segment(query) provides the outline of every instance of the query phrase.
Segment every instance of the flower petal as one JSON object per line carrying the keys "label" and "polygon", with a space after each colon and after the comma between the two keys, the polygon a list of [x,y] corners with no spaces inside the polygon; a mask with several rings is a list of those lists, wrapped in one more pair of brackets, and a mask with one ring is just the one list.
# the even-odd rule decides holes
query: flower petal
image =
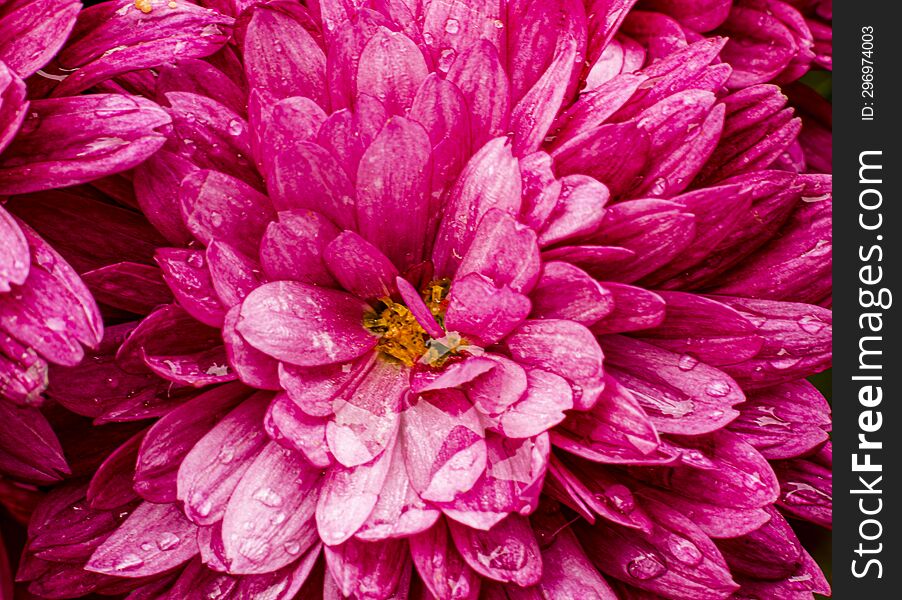
{"label": "flower petal", "polygon": [[75,20],[81,8],[80,4],[75,0],[33,0],[29,2],[19,2],[17,7],[8,6],[0,24],[0,60],[24,79],[31,75],[47,63],[58,53],[75,25]]}
{"label": "flower petal", "polygon": [[389,297],[397,293],[396,279],[398,272],[393,262],[375,246],[353,231],[344,231],[327,244],[323,252],[322,260],[341,287],[358,297],[373,300]]}
{"label": "flower petal", "polygon": [[452,598],[456,600],[477,600],[482,579],[467,565],[450,538],[447,524],[442,520],[426,531],[409,538],[410,550],[414,565],[423,582],[435,598]]}
{"label": "flower petal", "polygon": [[542,557],[531,527],[524,517],[517,515],[512,515],[503,520],[489,531],[481,531],[450,521],[449,525],[452,539],[464,560],[474,571],[487,578],[503,582],[511,582],[524,587],[538,583],[542,575]]}

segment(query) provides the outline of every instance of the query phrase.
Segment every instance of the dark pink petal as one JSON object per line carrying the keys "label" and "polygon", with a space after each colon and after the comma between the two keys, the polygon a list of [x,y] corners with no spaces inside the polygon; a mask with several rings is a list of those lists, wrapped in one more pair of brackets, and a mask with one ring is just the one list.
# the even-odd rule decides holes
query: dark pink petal
{"label": "dark pink petal", "polygon": [[392,455],[391,447],[396,443],[392,439],[388,450],[367,464],[349,468],[337,465],[330,469],[323,483],[316,510],[316,521],[320,537],[324,543],[332,546],[346,542],[364,525],[378,502],[379,494],[389,473]]}
{"label": "dark pink petal", "polygon": [[589,49],[588,56],[590,62],[594,62],[599,56],[617,32],[620,26],[634,4],[636,0],[592,0],[586,3],[588,19]]}
{"label": "dark pink petal", "polygon": [[803,547],[800,558],[801,565],[790,576],[777,581],[743,577],[735,578],[742,586],[738,593],[743,594],[752,594],[777,600],[794,600],[798,598],[808,598],[813,593],[829,596],[831,592],[830,586],[821,569],[807,551]]}
{"label": "dark pink petal", "polygon": [[474,272],[490,279],[496,287],[508,287],[518,293],[528,292],[538,279],[540,266],[539,251],[535,231],[521,224],[510,213],[494,208],[487,211],[479,222],[471,242],[458,267],[456,277],[463,277]]}
{"label": "dark pink petal", "polygon": [[0,293],[11,291],[10,284],[21,285],[25,282],[28,273],[31,260],[27,242],[24,235],[15,220],[4,208],[0,205],[0,239],[4,239],[4,243],[0,250]]}
{"label": "dark pink petal", "polygon": [[432,526],[440,516],[440,512],[426,503],[412,486],[409,476],[409,468],[406,464],[404,451],[401,443],[395,443],[390,467],[377,502],[368,518],[355,537],[365,541],[375,541],[390,538],[407,537],[426,530]]}
{"label": "dark pink petal", "polygon": [[20,228],[29,246],[31,254],[31,265],[25,284],[17,287],[10,293],[0,295],[0,329],[26,346],[30,347],[51,362],[68,366],[75,366],[85,354],[81,344],[94,347],[99,344],[103,334],[103,324],[97,307],[87,288],[61,256],[24,223],[20,223]]}
{"label": "dark pink petal", "polygon": [[547,319],[548,320],[529,320],[520,325],[504,342],[514,359],[518,362],[534,366],[563,377],[569,381],[574,389],[573,403],[576,408],[584,410],[590,407],[597,398],[603,386],[604,371],[602,365],[604,354],[590,331],[580,324],[571,321]]}
{"label": "dark pink petal", "polygon": [[253,131],[251,139],[258,165],[264,173],[271,169],[274,157],[284,149],[296,143],[307,141],[316,141],[317,135],[327,118],[326,114],[318,104],[309,98],[296,96],[283,99],[272,105],[268,104],[265,93],[254,91],[249,99],[250,111],[250,125]]}
{"label": "dark pink petal", "polygon": [[48,365],[46,361],[37,355],[35,351],[19,342],[5,332],[0,334],[0,373],[3,373],[3,384],[0,388],[0,395],[18,405],[25,406],[37,406],[42,404],[42,394],[49,383],[48,378]]}
{"label": "dark pink petal", "polygon": [[97,469],[92,478],[87,491],[87,498],[91,508],[105,510],[114,510],[137,498],[132,482],[134,477],[138,452],[146,431],[140,431],[112,452]]}
{"label": "dark pink petal", "polygon": [[693,360],[699,360],[713,366],[733,364],[752,358],[762,349],[763,339],[756,334],[756,326],[733,308],[709,298],[681,292],[658,292],[666,304],[665,319],[656,327],[643,331],[641,335],[650,343],[683,355],[681,359],[684,367],[690,367]]}
{"label": "dark pink petal", "polygon": [[361,298],[370,299],[379,299],[389,297],[397,292],[396,279],[398,272],[394,265],[379,249],[356,233],[351,231],[345,231],[330,241],[318,259],[324,261],[329,271],[342,288]]}
{"label": "dark pink petal", "polygon": [[536,509],[550,454],[550,445],[546,433],[533,438],[519,439],[507,439],[494,434],[488,434],[486,439],[487,453],[486,469],[471,490],[458,495],[453,501],[442,504],[442,509],[446,516],[458,523],[483,531],[493,530],[498,523],[513,513],[528,514]]}
{"label": "dark pink petal", "polygon": [[258,389],[281,390],[278,372],[278,361],[251,346],[244,339],[236,330],[236,326],[239,319],[240,307],[236,305],[226,313],[222,327],[222,335],[229,365],[243,383]]}
{"label": "dark pink petal", "polygon": [[727,17],[732,3],[727,0],[698,0],[687,3],[674,0],[651,0],[644,4],[655,10],[668,14],[693,31],[704,32],[710,31],[720,25]]}
{"label": "dark pink petal", "polygon": [[214,290],[224,307],[234,307],[242,302],[249,293],[265,282],[261,266],[251,258],[241,253],[225,242],[213,241],[207,248],[205,256]]}
{"label": "dark pink petal", "polygon": [[97,94],[86,96],[31,101],[29,112],[17,136],[0,158],[0,172],[3,182],[0,186],[0,194],[18,194],[55,187],[63,187],[78,184],[135,167],[163,145],[164,137],[157,130],[170,122],[169,116],[155,103],[142,98],[113,94]]}
{"label": "dark pink petal", "polygon": [[53,92],[58,96],[69,95],[86,89],[122,73],[154,67],[184,58],[199,58],[211,55],[225,44],[231,33],[232,19],[215,11],[202,8],[192,4],[180,4],[172,9],[165,0],[151,0],[153,10],[147,14],[140,10],[129,0],[118,0],[82,11],[68,45],[58,58],[63,69],[78,69],[66,78]]}
{"label": "dark pink petal", "polygon": [[481,148],[469,161],[449,194],[448,203],[436,239],[433,257],[437,275],[444,276],[453,274],[463,256],[467,253],[482,218],[492,208],[515,215],[520,209],[521,182],[517,159],[513,157],[507,138],[496,138]]}
{"label": "dark pink petal", "polygon": [[164,96],[167,92],[178,91],[190,92],[216,98],[235,113],[246,114],[247,110],[247,97],[241,81],[235,81],[229,76],[234,73],[228,73],[205,60],[189,58],[179,60],[177,64],[167,64],[157,68],[159,74],[156,83],[156,89],[158,96]]}
{"label": "dark pink petal", "polygon": [[75,20],[81,7],[76,0],[34,0],[25,2],[17,2],[18,6],[8,6],[0,22],[0,60],[24,79],[31,75],[51,60],[61,48],[75,25]]}
{"label": "dark pink petal", "polygon": [[375,353],[363,356],[354,363],[332,364],[313,367],[301,367],[286,363],[279,363],[279,375],[281,386],[306,414],[319,417],[333,415],[333,399],[342,391],[352,391],[372,367],[376,357]]}
{"label": "dark pink petal", "polygon": [[398,293],[421,327],[425,330],[428,335],[434,339],[441,339],[444,335],[444,331],[438,323],[435,317],[421,296],[419,292],[412,284],[402,277],[398,276],[396,282]]}
{"label": "dark pink petal", "polygon": [[353,8],[353,15],[347,15],[336,25],[328,22],[330,7],[326,6],[319,7],[327,24],[328,45],[326,66],[328,89],[333,111],[346,110],[352,107],[358,97],[357,78],[361,54],[367,44],[382,26],[398,29],[385,15],[375,10],[348,3],[348,8]]}
{"label": "dark pink petal", "polygon": [[767,511],[772,518],[757,530],[738,538],[719,540],[718,545],[731,569],[736,575],[771,580],[776,580],[791,576],[801,564],[802,547],[791,526],[776,509],[769,507]]}
{"label": "dark pink petal", "polygon": [[[647,486],[641,489],[640,496],[654,499],[673,508],[687,517],[711,538],[717,539],[738,537],[749,533],[759,528],[771,519],[765,508],[741,508],[719,503],[719,498],[703,497],[689,497],[661,488]],[[713,499],[716,503],[708,502]]]}
{"label": "dark pink petal", "polygon": [[314,38],[297,19],[287,11],[280,10],[276,7],[256,6],[247,26],[242,49],[249,87],[264,92],[270,102],[293,96],[303,96],[311,98],[324,108],[328,106],[325,70],[326,57]]}
{"label": "dark pink petal", "polygon": [[193,238],[184,221],[179,202],[181,180],[198,168],[185,158],[167,150],[159,150],[134,170],[134,189],[139,207],[150,222],[171,244],[180,245],[189,243]]}
{"label": "dark pink petal", "polygon": [[135,490],[146,500],[159,503],[175,502],[177,498],[177,473],[180,463],[199,440],[229,411],[248,395],[248,390],[238,383],[217,387],[199,395],[168,413],[150,428],[141,444],[134,479]]}
{"label": "dark pink petal", "polygon": [[563,178],[560,195],[548,218],[539,230],[539,244],[544,247],[565,240],[594,232],[602,222],[604,211],[603,207],[609,197],[608,189],[599,182],[587,176],[571,175]]}
{"label": "dark pink petal", "polygon": [[740,436],[770,460],[791,458],[804,455],[827,440],[830,427],[830,408],[826,401],[813,385],[803,380],[799,380],[749,393],[747,402],[739,406],[740,416],[729,425],[729,429]]}
{"label": "dark pink petal", "polygon": [[386,450],[395,438],[400,419],[399,415],[408,390],[408,372],[399,365],[378,359],[356,387],[347,389],[338,395],[333,402],[335,417],[326,427],[326,437],[330,450],[338,462],[347,467],[355,467],[371,461]]}
{"label": "dark pink petal", "polygon": [[761,454],[735,434],[725,430],[721,430],[706,436],[680,439],[683,464],[673,467],[658,467],[629,470],[633,476],[668,489],[687,498],[704,498],[710,503],[735,508],[760,508],[771,504],[776,500],[779,490],[777,479],[769,463]]}
{"label": "dark pink petal", "polygon": [[572,391],[570,385],[564,378],[540,369],[533,369],[526,372],[528,386],[524,395],[501,414],[499,418],[498,430],[509,438],[524,438],[536,436],[550,429],[565,419],[564,411],[573,408]]}
{"label": "dark pink petal", "polygon": [[634,10],[629,13],[623,23],[620,33],[628,36],[647,49],[649,63],[655,62],[687,47],[687,37],[683,27],[675,20],[662,13]]}
{"label": "dark pink petal", "polygon": [[[174,583],[168,581],[163,590],[155,590],[149,585],[151,594],[161,593],[161,598],[170,599],[185,597],[193,593],[199,593],[203,595],[229,593],[233,591],[238,583],[238,579],[227,574],[216,571],[205,565],[198,557],[188,563],[178,576]],[[144,596],[139,596],[134,600],[149,600]]]}
{"label": "dark pink petal", "polygon": [[274,572],[260,575],[239,577],[235,593],[237,597],[265,600],[286,600],[296,597],[304,597],[303,587],[308,581],[318,561],[322,546],[318,543],[309,550],[296,562]]}
{"label": "dark pink petal", "polygon": [[428,72],[424,57],[421,51],[412,40],[402,33],[392,31],[384,26],[379,28],[361,51],[357,72],[357,92],[378,98],[384,105],[387,113],[403,115],[411,106],[417,91]]}
{"label": "dark pink petal", "polygon": [[700,362],[685,361],[680,355],[624,336],[605,336],[600,340],[605,352],[606,370],[636,396],[658,432],[694,435],[718,430],[736,417],[739,413],[731,407],[745,400],[742,390],[726,373]]}
{"label": "dark pink petal", "polygon": [[321,213],[341,228],[355,229],[354,191],[349,177],[338,160],[325,148],[311,142],[302,141],[287,146],[275,156],[266,174],[267,189],[276,209],[280,211],[292,209],[307,209]]}
{"label": "dark pink petal", "polygon": [[215,327],[222,325],[224,310],[213,287],[209,271],[206,267],[203,251],[177,248],[162,248],[157,251],[156,259],[162,270],[165,281],[173,291],[176,299],[186,312],[204,324]]}
{"label": "dark pink petal", "polygon": [[[381,101],[365,94],[358,97],[353,107],[340,110],[331,114],[322,125],[315,140],[317,144],[327,149],[337,158],[346,175],[352,183],[357,179],[359,162],[365,151],[380,132],[385,124],[387,116]],[[349,219],[353,223],[353,216]]]}
{"label": "dark pink petal", "polygon": [[755,357],[740,363],[723,368],[747,389],[766,387],[808,376],[828,368],[831,363],[832,312],[822,307],[798,303],[717,296],[713,297],[737,310],[757,327],[756,334],[764,338],[764,345]]}
{"label": "dark pink petal", "polygon": [[482,576],[501,582],[511,582],[521,586],[535,585],[541,580],[543,563],[541,554],[533,532],[526,518],[516,515],[512,515],[503,520],[489,531],[481,531],[449,521],[451,536],[462,557],[471,568]]}
{"label": "dark pink petal", "polygon": [[423,82],[415,98],[409,114],[410,119],[422,125],[429,136],[432,146],[433,169],[431,186],[433,190],[441,190],[450,186],[457,177],[469,155],[470,147],[470,122],[469,111],[464,96],[456,85],[431,73]]}
{"label": "dark pink petal", "polygon": [[0,153],[4,150],[14,138],[25,117],[28,106],[25,83],[6,65],[0,60]]}
{"label": "dark pink petal", "polygon": [[636,253],[625,248],[615,246],[593,245],[574,245],[570,246],[560,246],[542,252],[543,261],[561,261],[568,262],[580,268],[595,278],[604,279],[606,273],[616,271],[634,262]]}
{"label": "dark pink petal", "polygon": [[61,474],[70,473],[61,446],[47,419],[34,407],[16,407],[5,401],[0,401],[0,412],[4,425],[4,435],[0,437],[0,469],[4,474],[40,484],[47,484],[61,480]]}
{"label": "dark pink petal", "polygon": [[511,104],[508,78],[500,61],[498,49],[487,40],[481,39],[471,46],[462,47],[460,57],[452,54],[453,64],[448,72],[448,80],[459,88],[469,108],[470,136],[473,147],[479,148],[492,138],[507,133],[509,127]]}
{"label": "dark pink petal", "polygon": [[486,450],[483,427],[478,414],[462,393],[456,390],[445,390],[420,396],[403,414],[401,444],[411,485],[422,498],[431,501],[451,501],[458,493],[469,491],[486,467]]}
{"label": "dark pink petal", "polygon": [[658,326],[665,319],[665,300],[659,295],[642,288],[613,282],[603,282],[602,287],[611,295],[613,302],[613,311],[591,326],[591,330],[596,334],[617,333],[647,329]]}
{"label": "dark pink petal", "polygon": [[562,319],[570,320],[589,326],[610,314],[615,308],[614,295],[602,286],[582,270],[567,263],[551,261],[544,264],[542,273],[535,287],[530,294],[530,299],[533,305],[532,316],[539,318]]}
{"label": "dark pink petal", "polygon": [[531,303],[527,297],[512,290],[507,286],[497,288],[491,280],[477,272],[461,277],[455,278],[448,299],[448,304],[444,322],[448,331],[456,331],[482,345],[490,345],[499,341],[523,321],[531,311]]}
{"label": "dark pink petal", "polygon": [[[84,563],[94,551],[116,528],[137,504],[129,504],[122,506],[120,510],[103,512],[92,508],[85,499],[85,488],[81,486],[74,487],[70,485],[59,489],[36,506],[29,527],[30,538],[27,553],[40,560]],[[28,571],[28,565],[23,565],[23,571]]]}
{"label": "dark pink petal", "polygon": [[809,459],[797,459],[774,462],[774,469],[780,482],[780,496],[776,504],[790,515],[828,528],[832,528],[832,449],[828,442],[819,452]]}
{"label": "dark pink petal", "polygon": [[178,471],[178,498],[185,503],[185,512],[192,520],[200,525],[209,525],[221,519],[225,511],[228,500],[239,481],[266,444],[267,437],[262,425],[264,416],[271,395],[260,393],[250,398],[234,409],[198,441],[182,461]]}
{"label": "dark pink petal", "polygon": [[124,577],[138,577],[160,573],[185,562],[199,552],[196,540],[197,527],[186,519],[178,504],[155,504],[144,501],[127,519],[92,555],[85,568],[95,572]]}
{"label": "dark pink petal", "polygon": [[429,185],[431,142],[420,124],[398,117],[390,120],[361,157],[357,175],[357,219],[359,234],[377,247],[401,270],[422,261],[429,213]]}
{"label": "dark pink petal", "polygon": [[200,388],[207,386],[237,380],[237,375],[229,365],[224,347],[221,345],[189,354],[169,355],[144,355],[144,362],[151,371],[159,376],[172,382]]}
{"label": "dark pink petal", "polygon": [[480,0],[471,5],[456,3],[430,3],[425,10],[423,29],[424,38],[440,71],[446,74],[458,56],[485,40],[490,43],[501,57],[502,64],[506,47],[505,38],[506,34],[505,25],[506,19],[504,3],[499,0]]}
{"label": "dark pink petal", "polygon": [[653,517],[654,523],[651,532],[625,528],[600,519],[592,529],[578,530],[582,544],[597,567],[604,573],[641,589],[671,597],[689,597],[701,600],[713,600],[725,598],[738,588],[733,581],[728,567],[717,548],[705,534],[687,518],[669,507],[647,499],[643,504]]}
{"label": "dark pink petal", "polygon": [[[321,288],[297,282],[281,281],[263,285],[249,294],[242,305],[237,330],[251,345],[275,358],[301,366],[315,366],[352,360],[375,346],[377,339],[363,327],[363,315],[370,309],[365,303],[345,293]],[[304,345],[297,345],[297,339],[305,339]]]}
{"label": "dark pink petal", "polygon": [[329,272],[324,261],[325,251],[330,242],[339,235],[339,231],[325,216],[310,210],[297,209],[278,212],[278,221],[270,222],[260,243],[260,258],[262,266],[267,276],[273,279],[289,279],[332,288],[336,282]]}
{"label": "dark pink petal", "polygon": [[406,540],[388,540],[376,542],[365,542],[352,539],[338,546],[325,547],[326,564],[328,568],[327,578],[330,573],[343,597],[405,598],[405,591],[409,587],[410,569],[410,561]]}
{"label": "dark pink petal", "polygon": [[479,595],[481,579],[465,562],[450,538],[447,526],[443,519],[427,531],[409,538],[410,550],[414,565],[423,582],[434,597],[442,599],[465,600],[475,600]]}
{"label": "dark pink petal", "polygon": [[270,437],[284,447],[300,452],[313,465],[321,468],[328,467],[333,461],[326,442],[326,427],[328,420],[324,418],[307,415],[301,409],[288,395],[283,393],[276,396],[271,403],[267,412],[264,425]]}
{"label": "dark pink petal", "polygon": [[269,200],[250,186],[231,176],[213,171],[201,170],[192,173],[182,180],[179,196],[182,212],[186,226],[198,240],[208,246],[214,239],[229,243],[238,250],[250,256],[257,255],[258,242],[266,226],[274,217]]}
{"label": "dark pink petal", "polygon": [[604,390],[595,405],[588,411],[571,413],[560,427],[551,432],[551,439],[555,446],[587,459],[597,462],[618,464],[661,460],[655,452],[659,444],[658,435],[650,418],[646,414],[637,398],[612,377],[606,377]]}
{"label": "dark pink petal", "polygon": [[230,573],[243,574],[266,573],[276,570],[292,562],[318,540],[313,519],[321,472],[292,451],[284,448],[272,441],[259,454],[241,478],[230,497],[223,519],[222,534],[226,561]]}
{"label": "dark pink petal", "polygon": [[595,600],[617,600],[618,596],[597,570],[581,546],[566,520],[559,512],[549,513],[539,511],[531,517],[531,523],[540,542],[542,561],[542,579],[536,586],[545,598],[591,598]]}
{"label": "dark pink petal", "polygon": [[589,92],[582,93],[578,99],[559,118],[552,130],[554,138],[550,143],[560,145],[584,131],[589,131],[601,126],[621,107],[626,103],[639,87],[646,80],[644,76],[637,74],[623,74],[615,77]]}
{"label": "dark pink petal", "polygon": [[84,273],[82,279],[98,303],[141,315],[149,314],[155,307],[173,302],[172,293],[163,279],[161,270],[157,267],[130,262],[121,262]]}

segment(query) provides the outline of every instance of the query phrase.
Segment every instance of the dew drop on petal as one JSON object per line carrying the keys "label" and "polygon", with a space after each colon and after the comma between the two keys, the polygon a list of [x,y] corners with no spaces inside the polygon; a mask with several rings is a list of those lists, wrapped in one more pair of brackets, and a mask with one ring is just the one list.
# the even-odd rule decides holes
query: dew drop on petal
{"label": "dew drop on petal", "polygon": [[233,136],[239,136],[244,131],[244,127],[240,121],[236,119],[232,119],[228,125],[228,133]]}
{"label": "dew drop on petal", "polygon": [[162,551],[167,551],[176,547],[181,541],[179,537],[170,532],[162,533],[157,540],[157,547]]}
{"label": "dew drop on petal", "polygon": [[627,571],[630,576],[639,580],[648,580],[662,575],[666,570],[665,565],[653,555],[647,554],[643,554],[631,560],[627,566]]}
{"label": "dew drop on petal", "polygon": [[460,25],[459,21],[453,18],[449,18],[445,24],[445,29],[446,33],[453,34],[451,35],[458,33],[460,29]]}
{"label": "dew drop on petal", "polygon": [[223,464],[228,464],[232,462],[235,457],[235,451],[233,447],[226,445],[228,446],[223,446],[218,454],[218,460]]}
{"label": "dew drop on petal", "polygon": [[699,360],[690,354],[684,354],[679,357],[678,363],[678,368],[683,371],[690,371],[695,368],[699,364]]}
{"label": "dew drop on petal", "polygon": [[673,556],[679,561],[690,566],[696,566],[702,561],[703,555],[695,544],[688,539],[680,538],[671,538],[668,542],[668,548]]}
{"label": "dew drop on petal", "polygon": [[263,487],[254,492],[253,497],[256,500],[269,507],[277,507],[282,505],[283,501],[282,497],[274,490],[268,487]]}
{"label": "dew drop on petal", "polygon": [[299,543],[295,541],[289,541],[284,544],[284,548],[285,552],[291,555],[296,555],[300,553],[301,548]]}
{"label": "dew drop on petal", "polygon": [[705,392],[711,397],[720,398],[727,396],[730,392],[731,386],[727,383],[723,381],[714,381],[705,388]]}
{"label": "dew drop on petal", "polygon": [[55,332],[60,332],[65,330],[66,326],[65,320],[57,317],[51,317],[45,320],[45,324],[48,329]]}
{"label": "dew drop on petal", "polygon": [[125,571],[135,569],[143,566],[144,562],[140,556],[132,553],[127,553],[121,557],[121,559],[114,565],[114,569],[121,571]]}
{"label": "dew drop on petal", "polygon": [[438,64],[438,69],[444,73],[447,73],[450,69],[455,59],[456,55],[455,51],[451,48],[447,48],[440,53]]}
{"label": "dew drop on petal", "polygon": [[804,331],[811,334],[816,334],[823,330],[826,325],[825,323],[815,316],[811,315],[807,315],[798,319],[798,326]]}

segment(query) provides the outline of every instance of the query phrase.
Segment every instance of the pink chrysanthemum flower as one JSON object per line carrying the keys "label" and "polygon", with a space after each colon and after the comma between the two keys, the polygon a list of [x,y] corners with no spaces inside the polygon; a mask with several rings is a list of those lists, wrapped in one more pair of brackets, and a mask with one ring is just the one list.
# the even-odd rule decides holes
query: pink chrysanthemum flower
{"label": "pink chrysanthemum flower", "polygon": [[[34,186],[34,172],[0,158],[7,211],[34,229],[77,269],[107,318],[104,338],[85,361],[53,361],[47,398],[100,424],[91,448],[84,444],[84,421],[61,414],[54,417],[75,476],[36,507],[19,578],[41,597],[74,597],[95,591],[139,598],[641,598],[805,597],[830,591],[822,573],[798,541],[786,516],[830,526],[829,406],[806,378],[830,365],[830,175],[780,88],[797,80],[819,56],[805,16],[779,0],[610,2],[581,0],[301,2],[117,0],[86,9],[38,88],[45,95],[99,103],[86,122],[109,133],[84,152],[123,152],[142,161],[132,172],[76,189],[40,191],[83,179]],[[43,339],[47,352],[85,341],[66,318],[61,336]],[[131,99],[135,116],[117,121],[103,98]],[[808,132],[825,130],[813,101],[806,108]],[[38,112],[28,128],[40,129],[48,118]],[[125,160],[99,177],[134,167]],[[149,142],[165,132],[163,149]]]}

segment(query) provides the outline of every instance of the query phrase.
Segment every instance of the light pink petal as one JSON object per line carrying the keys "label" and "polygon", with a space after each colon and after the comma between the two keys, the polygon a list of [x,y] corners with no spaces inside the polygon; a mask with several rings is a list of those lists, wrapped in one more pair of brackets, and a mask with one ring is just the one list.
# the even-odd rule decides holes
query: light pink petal
{"label": "light pink petal", "polygon": [[29,270],[30,260],[30,255],[25,237],[15,220],[4,208],[0,205],[0,237],[5,241],[0,250],[0,293],[10,291],[10,284],[21,285],[25,282]]}
{"label": "light pink petal", "polygon": [[479,148],[494,137],[506,134],[509,129],[511,103],[508,77],[500,60],[498,48],[487,40],[481,39],[472,45],[462,48],[460,55],[444,53],[452,58],[453,64],[448,71],[447,80],[455,84],[460,90],[469,108],[470,136],[474,148]]}
{"label": "light pink petal", "polygon": [[481,579],[465,562],[450,538],[447,526],[443,519],[428,530],[409,539],[411,555],[418,574],[431,594],[437,598],[459,600],[476,600],[479,596]]}
{"label": "light pink petal", "polygon": [[258,389],[281,390],[278,371],[279,362],[248,344],[236,330],[236,326],[239,319],[240,307],[235,306],[226,313],[222,327],[222,335],[229,366],[243,383]]}
{"label": "light pink petal", "polygon": [[319,417],[333,415],[333,400],[340,392],[353,390],[372,367],[376,357],[375,353],[363,356],[354,363],[333,364],[311,367],[301,367],[286,363],[279,363],[279,375],[281,386],[306,414]]}
{"label": "light pink petal", "polygon": [[144,499],[159,503],[175,502],[177,498],[177,473],[180,463],[199,440],[229,411],[248,395],[249,391],[238,383],[214,388],[197,396],[168,413],[150,428],[141,444],[138,456],[134,480],[135,489]]}
{"label": "light pink petal", "polygon": [[324,261],[325,250],[329,243],[339,235],[339,230],[325,216],[311,210],[297,209],[278,212],[278,221],[269,222],[260,244],[260,256],[261,264],[267,276],[273,279],[294,280],[327,287],[333,287],[336,281],[329,272]]}
{"label": "light pink petal", "polygon": [[459,493],[468,491],[483,472],[486,464],[486,449],[483,430],[478,414],[460,391],[444,390],[423,395],[405,411],[403,416],[401,441],[411,485],[423,499],[434,501],[450,501]]}
{"label": "light pink petal", "polygon": [[361,298],[373,300],[386,298],[395,295],[397,290],[396,279],[398,272],[394,264],[375,246],[353,231],[344,231],[327,244],[321,257],[329,271],[342,288]]}
{"label": "light pink petal", "polygon": [[417,370],[412,373],[410,386],[411,392],[417,394],[424,392],[458,387],[473,380],[477,377],[496,367],[497,362],[487,357],[481,356],[467,356],[463,361],[450,363],[440,370],[427,369]]}
{"label": "light pink petal", "polygon": [[539,230],[539,244],[544,247],[568,239],[594,232],[601,224],[604,212],[604,205],[609,197],[609,192],[603,184],[587,176],[571,175],[561,179],[561,191],[556,203],[547,219]]}
{"label": "light pink petal", "polygon": [[449,521],[451,535],[458,550],[463,558],[472,569],[483,576],[497,581],[514,583],[520,586],[534,585],[540,581],[542,574],[542,557],[531,527],[525,518],[513,514],[488,531],[480,531]]}
{"label": "light pink petal", "polygon": [[371,461],[386,450],[394,440],[400,419],[399,415],[408,390],[408,372],[399,365],[378,359],[356,388],[346,390],[339,394],[333,402],[335,417],[327,426],[326,433],[329,448],[338,462],[347,467],[354,467]]}
{"label": "light pink petal", "polygon": [[222,532],[225,558],[230,573],[241,574],[267,573],[278,569],[294,561],[318,540],[313,519],[320,481],[320,472],[293,451],[283,448],[275,442],[270,442],[255,459],[241,478],[230,497],[223,517]]}
{"label": "light pink petal", "polygon": [[379,98],[388,113],[404,114],[411,106],[419,86],[429,73],[421,50],[404,33],[394,32],[385,27],[380,27],[368,42],[361,52],[357,71],[357,92]]}
{"label": "light pink petal", "polygon": [[225,242],[213,241],[207,248],[205,255],[207,266],[210,272],[213,287],[221,303],[227,308],[231,308],[241,304],[248,294],[265,282],[261,266],[254,260],[236,249]]}
{"label": "light pink petal", "polygon": [[538,369],[527,370],[528,389],[524,395],[500,415],[498,430],[508,438],[521,438],[532,437],[550,429],[565,419],[564,411],[573,408],[572,391],[568,382],[560,376]]}
{"label": "light pink petal", "polygon": [[[345,293],[291,281],[281,281],[263,285],[249,294],[242,305],[237,330],[251,345],[275,358],[301,366],[315,366],[346,361],[360,356],[376,344],[377,339],[363,327],[363,315],[370,309],[365,303]],[[297,339],[304,339],[306,344],[298,345]]]}
{"label": "light pink petal", "polygon": [[160,573],[184,563],[199,552],[196,540],[197,527],[187,519],[177,504],[155,504],[144,501],[126,520],[92,555],[85,568],[91,571],[122,577],[140,577]]}
{"label": "light pink petal", "polygon": [[333,461],[326,442],[326,427],[328,420],[324,418],[307,415],[301,409],[287,394],[282,393],[277,395],[271,403],[267,412],[264,425],[270,437],[284,447],[300,452],[312,465],[322,468],[328,467]]}
{"label": "light pink petal", "polygon": [[533,306],[531,315],[538,318],[567,319],[589,326],[612,313],[615,309],[614,294],[597,282],[582,270],[567,263],[551,261],[544,263],[542,273],[535,287],[529,295]]}
{"label": "light pink petal", "polygon": [[175,248],[159,248],[156,254],[156,261],[160,265],[164,279],[169,286],[178,302],[188,314],[204,324],[214,327],[222,326],[224,310],[214,289],[203,251]]}
{"label": "light pink petal", "polygon": [[195,522],[201,525],[208,525],[220,520],[225,512],[228,500],[242,476],[266,444],[267,437],[262,425],[264,415],[270,399],[270,394],[260,393],[244,402],[232,411],[198,441],[183,460],[178,472],[178,498],[185,503],[185,513]]}
{"label": "light pink petal", "polygon": [[376,542],[365,542],[352,539],[338,546],[325,548],[327,571],[326,578],[333,577],[342,597],[406,598],[411,572],[409,554],[405,540],[388,540]]}
{"label": "light pink petal", "polygon": [[517,293],[529,292],[538,278],[540,266],[540,258],[536,235],[532,229],[522,225],[509,213],[502,210],[493,208],[486,212],[473,235],[471,243],[458,267],[456,277],[464,277],[471,273],[476,273],[488,278],[499,288],[507,286]]}
{"label": "light pink petal", "polygon": [[479,345],[490,345],[499,341],[522,322],[531,311],[531,301],[524,295],[516,292],[506,285],[499,289],[485,276],[478,273],[472,273],[462,277],[455,278],[448,297],[448,305],[445,315],[445,325],[448,331],[456,331],[473,340]]}

